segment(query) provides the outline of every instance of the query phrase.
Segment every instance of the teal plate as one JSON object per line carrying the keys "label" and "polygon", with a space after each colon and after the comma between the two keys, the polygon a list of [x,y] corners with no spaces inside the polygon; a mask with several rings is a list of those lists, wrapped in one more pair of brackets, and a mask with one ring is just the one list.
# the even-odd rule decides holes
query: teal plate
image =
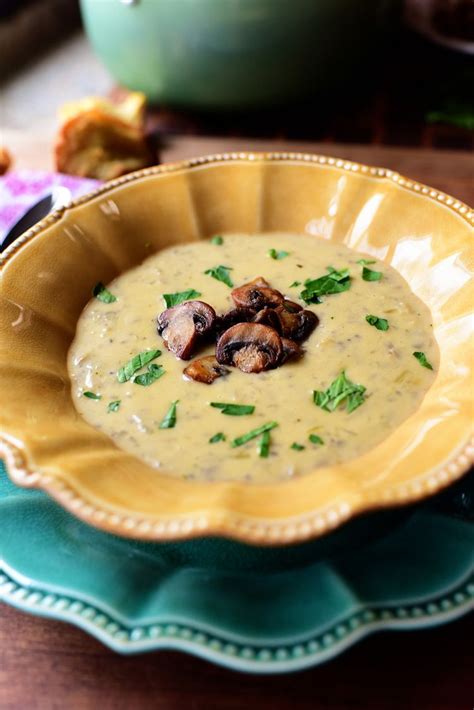
{"label": "teal plate", "polygon": [[[22,610],[74,623],[117,652],[132,653],[163,649],[178,649],[234,669],[257,673],[288,672],[315,665],[335,656],[368,634],[381,629],[406,629],[443,623],[466,613],[474,607],[474,487],[472,474],[438,497],[413,508],[377,540],[365,540],[347,553],[339,545],[325,555],[319,549],[315,562],[301,561],[291,569],[255,570],[245,563],[239,568],[234,561],[256,553],[254,548],[222,540],[169,544],[141,543],[122,539],[94,529],[75,519],[41,492],[16,488],[9,482],[0,461],[0,599]],[[199,565],[199,557],[206,549],[222,560],[233,560],[229,566]],[[300,561],[299,548],[286,548],[285,552]]]}

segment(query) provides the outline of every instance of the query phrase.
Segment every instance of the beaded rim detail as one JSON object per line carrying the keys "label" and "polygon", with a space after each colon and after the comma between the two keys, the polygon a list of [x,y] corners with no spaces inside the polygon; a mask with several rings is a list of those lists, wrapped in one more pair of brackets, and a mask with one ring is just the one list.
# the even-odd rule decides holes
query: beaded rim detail
{"label": "beaded rim detail", "polygon": [[[262,545],[290,544],[318,537],[337,527],[355,515],[370,510],[409,503],[433,494],[462,476],[474,462],[474,437],[470,438],[441,464],[408,483],[396,485],[371,499],[367,496],[365,504],[352,506],[346,500],[318,512],[275,520],[244,516],[225,509],[210,515],[202,512],[188,513],[182,516],[149,516],[121,513],[103,503],[98,507],[65,482],[36,468],[26,452],[16,442],[6,435],[0,433],[0,454],[4,456],[7,470],[13,481],[23,487],[42,488],[77,517],[90,524],[120,535],[137,539],[160,540],[174,540],[211,535],[227,536],[245,542]],[[290,152],[231,152],[190,159],[148,168],[117,178],[78,198],[69,205],[53,212],[22,235],[0,255],[0,268],[4,266],[17,250],[61,218],[65,211],[83,204],[120,186],[149,176],[165,174],[222,162],[291,161],[329,166],[344,171],[359,172],[372,178],[394,182],[404,189],[415,192],[443,205],[474,227],[474,210],[460,201],[444,193],[405,177],[394,171],[321,155]]]}
{"label": "beaded rim detail", "polygon": [[64,592],[43,589],[39,586],[26,586],[16,579],[13,571],[2,571],[0,565],[0,600],[25,611],[71,623],[89,633],[114,651],[125,654],[168,649],[180,650],[235,670],[257,673],[279,673],[296,671],[327,661],[366,636],[383,629],[409,629],[434,626],[459,618],[474,608],[474,576],[465,579],[454,588],[438,596],[403,605],[389,605],[368,607],[359,610],[336,622],[329,628],[313,636],[278,645],[239,641],[226,637],[225,631],[218,629],[203,629],[171,620],[163,620],[130,626],[95,603],[89,603]]}
{"label": "beaded rim detail", "polygon": [[2,435],[0,439],[0,457],[3,453],[7,472],[13,481],[22,487],[43,489],[74,515],[85,522],[115,534],[136,539],[164,541],[180,540],[213,535],[218,535],[258,545],[285,545],[316,538],[338,527],[358,513],[413,502],[433,494],[462,476],[474,460],[474,441],[469,444],[435,472],[431,471],[407,484],[401,484],[385,491],[383,500],[374,497],[369,503],[355,508],[345,501],[317,512],[276,520],[246,517],[228,510],[222,511],[219,517],[198,513],[187,513],[180,517],[149,516],[120,513],[103,503],[100,507],[93,504],[65,482],[31,467],[23,451]]}
{"label": "beaded rim detail", "polygon": [[145,177],[175,172],[185,169],[189,169],[212,163],[240,161],[269,161],[273,162],[290,161],[326,165],[345,171],[365,174],[373,178],[392,181],[407,190],[420,193],[436,202],[440,202],[474,227],[474,210],[465,203],[447,194],[401,175],[395,171],[322,155],[292,152],[228,152],[169,163],[139,170],[110,181],[92,191],[77,198],[68,205],[52,212],[17,239],[0,255],[0,268],[23,245],[46,228],[59,220],[65,211],[89,201],[117,187]]}

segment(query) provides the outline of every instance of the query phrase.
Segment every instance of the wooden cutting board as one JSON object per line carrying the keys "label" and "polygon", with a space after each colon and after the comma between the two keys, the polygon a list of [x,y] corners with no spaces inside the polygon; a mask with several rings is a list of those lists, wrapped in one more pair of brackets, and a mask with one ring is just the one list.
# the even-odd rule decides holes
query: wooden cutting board
{"label": "wooden cutting board", "polygon": [[[446,192],[470,205],[474,205],[474,159],[472,155],[463,151],[440,150],[332,143],[293,142],[255,139],[199,137],[195,136],[165,136],[159,156],[160,162],[170,162],[209,154],[233,151],[289,151],[317,153],[346,159],[395,170],[406,176]],[[53,170],[51,151],[53,136],[35,134],[8,129],[2,131],[0,140],[11,152],[15,160],[14,167]]]}

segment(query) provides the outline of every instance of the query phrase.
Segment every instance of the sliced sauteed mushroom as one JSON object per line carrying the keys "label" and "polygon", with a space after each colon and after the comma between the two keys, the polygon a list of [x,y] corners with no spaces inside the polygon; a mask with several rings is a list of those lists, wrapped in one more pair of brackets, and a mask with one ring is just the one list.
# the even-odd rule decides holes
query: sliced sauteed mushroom
{"label": "sliced sauteed mushroom", "polygon": [[199,382],[208,384],[212,384],[214,380],[224,375],[228,374],[229,370],[225,367],[217,362],[216,358],[212,355],[210,356],[206,356],[192,361],[183,371],[185,376]]}
{"label": "sliced sauteed mushroom", "polygon": [[266,307],[259,311],[252,320],[255,322],[265,324],[275,329],[281,336],[295,340],[303,340],[308,337],[319,321],[316,315],[311,311],[307,310],[303,310],[301,306],[288,300],[284,300],[284,302],[275,308],[270,308]]}
{"label": "sliced sauteed mushroom", "polygon": [[252,320],[257,323],[267,325],[279,331],[280,327],[280,322],[278,316],[273,308],[265,307],[256,314]]}
{"label": "sliced sauteed mushroom", "polygon": [[299,357],[304,353],[297,342],[306,339],[320,322],[316,314],[287,299],[277,290],[272,288],[263,277],[258,277],[251,282],[232,290],[232,296],[236,307],[218,317],[210,305],[201,301],[188,301],[165,310],[158,318],[158,333],[162,336],[167,348],[181,359],[188,360],[203,341],[217,340],[215,356],[200,357],[183,370],[186,377],[209,384],[228,371],[222,365],[233,365],[245,372],[258,372],[276,367],[291,358]]}
{"label": "sliced sauteed mushroom", "polygon": [[216,324],[215,328],[217,333],[220,334],[232,326],[238,323],[252,321],[257,311],[251,308],[237,307],[223,314],[224,315],[217,316]]}
{"label": "sliced sauteed mushroom", "polygon": [[219,363],[233,365],[248,373],[252,372],[256,373],[276,367],[280,362],[283,351],[281,339],[277,332],[272,328],[258,323],[241,323],[230,328],[221,335],[217,343],[216,356]]}
{"label": "sliced sauteed mushroom", "polygon": [[296,313],[304,309],[303,308],[303,307],[297,303],[285,298],[282,305],[285,309],[291,313]]}
{"label": "sliced sauteed mushroom", "polygon": [[[296,311],[294,309],[295,304],[290,301],[285,301],[282,305],[278,306],[274,311],[279,321],[279,327],[277,328],[283,337],[299,341],[306,339],[316,327],[319,323],[319,319],[314,312],[307,310],[300,309]],[[290,311],[288,304],[291,304]]]}
{"label": "sliced sauteed mushroom", "polygon": [[283,353],[280,365],[290,359],[302,357],[303,351],[300,345],[294,341],[283,337],[281,340],[283,349]]}
{"label": "sliced sauteed mushroom", "polygon": [[230,293],[237,307],[252,308],[256,310],[260,310],[266,306],[274,308],[281,304],[284,299],[283,295],[275,289],[271,288],[266,280],[262,277],[258,277],[252,281],[235,289]]}
{"label": "sliced sauteed mushroom", "polygon": [[167,348],[181,359],[189,359],[197,346],[205,337],[213,332],[216,316],[214,309],[203,301],[189,301],[167,309],[158,317],[158,332],[162,337]]}

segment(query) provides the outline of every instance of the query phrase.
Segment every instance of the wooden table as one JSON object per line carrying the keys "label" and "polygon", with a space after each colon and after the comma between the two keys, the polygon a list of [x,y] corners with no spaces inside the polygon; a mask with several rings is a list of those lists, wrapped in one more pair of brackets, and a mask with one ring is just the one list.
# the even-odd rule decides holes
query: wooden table
{"label": "wooden table", "polygon": [[[473,637],[474,623],[472,616],[443,627],[415,632],[389,632],[367,639],[328,664],[294,675],[262,677],[244,675],[218,668],[206,662],[173,652],[160,652],[134,657],[119,657],[81,631],[62,623],[28,616],[0,604],[0,710],[62,710],[66,708],[74,710],[136,710],[152,708],[172,710],[254,710],[299,708],[347,710],[351,708],[387,710],[470,710],[474,705]],[[474,203],[473,157],[460,151],[440,151],[330,144],[294,144],[226,138],[169,137],[161,153],[161,160],[173,160],[227,150],[298,150],[318,152],[391,168],[446,191],[469,203]],[[10,130],[5,139],[15,152],[19,166],[50,169],[46,139]]]}
{"label": "wooden table", "polygon": [[[236,138],[219,138],[203,136],[169,135],[163,136],[159,154],[159,162],[170,162],[224,151],[292,151],[317,153],[393,169],[407,176],[451,194],[470,205],[474,205],[474,161],[472,153],[459,150],[436,150],[428,148],[406,148],[353,144]],[[14,157],[14,169],[30,169],[53,170],[52,154],[53,130],[37,134],[23,130],[3,129],[1,138]]]}
{"label": "wooden table", "polygon": [[367,639],[327,664],[297,674],[277,676],[257,676],[245,675],[215,667],[204,661],[173,652],[158,652],[141,656],[119,657],[79,630],[62,623],[28,616],[0,605],[0,707],[4,710],[149,710],[284,710],[292,708],[318,710],[325,708],[336,710],[472,710],[474,694],[473,655],[474,617],[465,618],[446,626],[415,632],[389,632]]}

